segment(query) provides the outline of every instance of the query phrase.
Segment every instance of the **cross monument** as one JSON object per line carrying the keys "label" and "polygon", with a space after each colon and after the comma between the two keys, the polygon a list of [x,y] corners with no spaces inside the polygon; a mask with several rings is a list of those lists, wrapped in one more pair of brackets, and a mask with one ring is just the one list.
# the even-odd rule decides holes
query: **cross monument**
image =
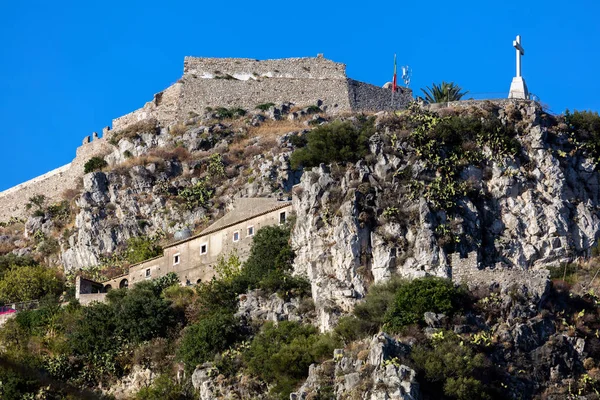
{"label": "cross monument", "polygon": [[521,39],[520,35],[517,35],[516,39],[513,43],[513,47],[515,47],[516,51],[516,75],[513,79],[511,84],[508,98],[523,99],[529,99],[529,95],[527,87],[523,78],[521,75],[521,56],[524,55],[524,50],[521,44]]}

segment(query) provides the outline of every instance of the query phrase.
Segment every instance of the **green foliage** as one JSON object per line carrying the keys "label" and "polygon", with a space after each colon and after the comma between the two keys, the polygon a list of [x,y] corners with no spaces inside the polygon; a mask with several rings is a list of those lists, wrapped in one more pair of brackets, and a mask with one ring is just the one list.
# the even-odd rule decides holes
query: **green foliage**
{"label": "green foliage", "polygon": [[416,155],[424,162],[426,168],[411,185],[411,194],[412,198],[425,197],[434,208],[449,211],[455,208],[458,199],[470,194],[470,183],[459,179],[460,174],[466,165],[480,165],[486,160],[481,148],[486,147],[490,149],[493,159],[501,160],[505,157],[514,157],[520,151],[520,143],[515,139],[516,131],[512,126],[503,125],[499,119],[493,116],[484,119],[472,116],[455,116],[441,117],[436,114],[420,110],[417,110],[409,116],[413,129],[409,137],[409,144],[415,148]]}
{"label": "green foliage", "polygon": [[268,102],[270,103],[265,103],[257,105],[256,108],[256,109],[260,110],[264,112],[268,110],[270,108],[276,106],[274,105],[276,104]]}
{"label": "green foliage", "polygon": [[189,326],[186,328],[177,353],[179,359],[184,362],[188,369],[192,369],[197,365],[212,359],[218,353],[225,350],[240,338],[239,321],[233,317],[233,313],[214,313]]}
{"label": "green foliage", "polygon": [[242,273],[242,263],[238,254],[234,249],[226,258],[224,255],[220,255],[217,262],[214,266],[215,271],[217,274],[220,280],[227,281],[231,281]]}
{"label": "green foliage", "polygon": [[314,114],[323,112],[321,108],[319,106],[315,105],[311,105],[306,108],[306,113],[309,114]]}
{"label": "green foliage", "polygon": [[273,391],[282,399],[289,398],[289,394],[302,379],[306,378],[310,364],[322,361],[327,358],[331,358],[334,348],[339,345],[331,335],[319,335],[315,327],[308,325],[302,325],[295,322],[283,321],[276,325],[271,322],[264,325],[260,333],[254,337],[245,356],[249,370],[267,382],[274,384]]}
{"label": "green foliage", "polygon": [[18,267],[29,266],[37,266],[38,262],[34,260],[31,256],[27,255],[23,256],[18,256],[12,253],[9,253],[5,255],[0,255],[0,280],[4,275],[5,273],[11,269],[17,269]]}
{"label": "green foliage", "polygon": [[575,110],[572,114],[567,108],[564,118],[569,130],[573,137],[573,140],[583,148],[591,152],[593,156],[597,159],[600,157],[600,116],[598,112],[588,111],[579,111]]}
{"label": "green foliage", "polygon": [[409,282],[400,286],[395,294],[394,302],[388,311],[385,316],[386,326],[393,331],[398,331],[403,327],[409,325],[423,322],[423,316],[425,312],[443,313],[450,316],[455,312],[463,308],[466,297],[466,293],[460,288],[455,287],[451,280],[434,277],[424,277]]}
{"label": "green foliage", "polygon": [[228,109],[224,107],[218,107],[215,111],[216,117],[219,119],[225,119],[241,117],[247,114],[246,110],[239,108],[234,108]]}
{"label": "green foliage", "polygon": [[46,214],[55,222],[61,222],[63,223],[67,221],[71,215],[71,211],[70,206],[68,201],[65,200],[60,202],[52,204],[53,205],[48,206],[46,210]]}
{"label": "green foliage", "polygon": [[90,159],[84,164],[84,173],[88,173],[101,170],[107,166],[108,164],[103,158],[96,156],[95,156]]}
{"label": "green foliage", "polygon": [[160,297],[161,287],[150,281],[139,283],[129,290],[127,294],[119,302],[110,303],[114,310],[116,329],[116,334],[131,342],[137,343],[157,337],[164,337],[174,318],[173,314],[169,307],[170,303],[166,300]]}
{"label": "green foliage", "polygon": [[423,100],[427,103],[436,103],[454,101],[459,101],[462,97],[468,93],[468,91],[464,92],[461,92],[462,88],[453,82],[449,82],[442,81],[442,84],[437,84],[433,83],[431,88],[427,86],[425,89],[421,89],[425,97]]}
{"label": "green foliage", "polygon": [[295,150],[290,159],[292,168],[317,166],[321,163],[329,164],[333,162],[355,162],[364,157],[369,153],[368,141],[374,132],[374,119],[369,118],[364,121],[354,124],[349,121],[342,122],[336,121],[326,125],[322,125],[312,130],[306,135],[307,143],[305,147]]}
{"label": "green foliage", "polygon": [[136,395],[135,400],[177,400],[194,399],[195,397],[190,393],[191,391],[183,385],[176,382],[174,377],[172,377],[166,374],[162,374],[154,380],[151,386],[142,388]]}
{"label": "green foliage", "polygon": [[46,196],[42,194],[38,194],[33,196],[29,198],[29,201],[30,202],[26,203],[26,209],[29,209],[28,210],[34,206],[38,207],[36,208],[38,209],[42,209],[46,200]]}
{"label": "green foliage", "polygon": [[170,272],[165,275],[155,279],[151,281],[154,286],[156,293],[160,294],[166,289],[172,286],[179,286],[180,282],[178,275],[174,272]]}
{"label": "green foliage", "polygon": [[126,258],[129,263],[134,264],[156,257],[162,254],[162,248],[156,243],[156,239],[145,236],[138,237],[132,237],[127,241]]}
{"label": "green foliage", "polygon": [[178,285],[172,285],[167,287],[162,291],[162,295],[166,300],[170,301],[173,308],[179,310],[184,310],[191,305],[195,297],[195,291],[191,288]]}
{"label": "green foliage", "polygon": [[178,197],[184,202],[184,206],[189,210],[193,210],[199,207],[206,207],[209,201],[214,193],[214,189],[210,188],[207,179],[202,179],[192,186],[183,189],[178,193]]}
{"label": "green foliage", "polygon": [[486,381],[492,381],[491,364],[483,353],[478,353],[468,345],[462,342],[461,338],[450,332],[445,332],[441,335],[436,336],[430,345],[416,345],[410,355],[418,373],[423,376],[427,384],[422,386],[431,398],[464,400],[487,399],[492,399],[493,390]]}
{"label": "green foliage", "polygon": [[288,227],[274,226],[267,226],[258,230],[254,238],[250,254],[236,283],[249,288],[262,288],[271,292],[278,292],[285,297],[293,292],[299,295],[306,292],[307,286],[305,279],[291,277],[290,273],[294,256],[294,253],[289,243],[290,239],[290,231]]}
{"label": "green foliage", "polygon": [[71,346],[73,354],[80,355],[86,355],[96,353],[105,353],[113,350],[119,346],[121,342],[121,338],[116,338],[114,335],[117,327],[115,317],[115,309],[111,304],[96,303],[82,309],[81,317],[76,323],[73,330],[68,335],[69,342]]}
{"label": "green foliage", "polygon": [[224,163],[221,154],[213,153],[209,159],[209,164],[207,170],[209,177],[213,180],[224,177],[225,176]]}
{"label": "green foliage", "polygon": [[0,280],[0,299],[5,302],[14,302],[27,301],[41,298],[47,295],[59,295],[64,290],[64,284],[58,276],[56,270],[37,265],[31,266],[14,267],[5,273],[2,280]]}

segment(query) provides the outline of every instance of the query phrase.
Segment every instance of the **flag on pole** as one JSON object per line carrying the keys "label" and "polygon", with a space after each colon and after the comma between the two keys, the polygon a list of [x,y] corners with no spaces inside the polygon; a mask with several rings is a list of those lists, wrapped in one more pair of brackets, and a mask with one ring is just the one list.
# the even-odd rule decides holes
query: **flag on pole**
{"label": "flag on pole", "polygon": [[397,74],[396,57],[396,53],[394,56],[394,71],[393,76],[392,91],[395,92],[397,91]]}

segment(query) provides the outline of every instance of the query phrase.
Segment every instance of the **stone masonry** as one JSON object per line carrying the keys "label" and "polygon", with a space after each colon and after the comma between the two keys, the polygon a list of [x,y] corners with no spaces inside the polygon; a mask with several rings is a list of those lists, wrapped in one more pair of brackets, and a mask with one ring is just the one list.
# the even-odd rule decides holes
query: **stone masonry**
{"label": "stone masonry", "polygon": [[471,289],[477,287],[489,287],[497,283],[501,290],[508,290],[515,285],[521,285],[526,286],[528,291],[533,295],[539,299],[543,297],[546,292],[549,281],[549,273],[546,269],[534,270],[529,270],[518,268],[510,268],[499,264],[492,268],[480,268],[478,251],[469,253],[464,259],[457,253],[450,254],[450,261],[452,269],[452,281],[458,284],[467,284]]}
{"label": "stone masonry", "polygon": [[307,106],[322,103],[330,113],[367,110],[378,111],[404,108],[412,98],[412,92],[406,88],[399,88],[392,105],[391,90],[350,79],[346,76],[345,65],[321,57],[311,58],[293,58],[261,61],[250,59],[222,58],[204,58],[186,57],[184,63],[184,75],[178,82],[158,94],[142,108],[124,116],[113,120],[113,129],[121,129],[138,121],[149,118],[155,118],[166,125],[177,120],[185,119],[197,114],[202,114],[207,107],[238,107],[253,111],[259,104],[272,103],[278,104],[290,102],[298,106]]}

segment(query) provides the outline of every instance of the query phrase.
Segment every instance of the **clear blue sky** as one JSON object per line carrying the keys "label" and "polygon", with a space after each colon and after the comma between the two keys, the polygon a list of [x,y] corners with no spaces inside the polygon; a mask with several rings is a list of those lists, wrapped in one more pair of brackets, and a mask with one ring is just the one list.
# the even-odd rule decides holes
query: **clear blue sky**
{"label": "clear blue sky", "polygon": [[112,119],[138,108],[181,76],[184,56],[271,58],[324,55],[334,61],[346,63],[349,77],[379,85],[391,80],[394,53],[398,54],[398,65],[409,64],[413,70],[412,88],[415,92],[432,82],[453,81],[472,93],[507,92],[515,70],[515,53],[511,41],[520,33],[526,53],[523,59],[523,74],[530,90],[556,114],[567,108],[600,110],[598,67],[600,63],[600,2],[592,0],[559,1],[387,1],[359,2],[303,1],[299,2],[181,1],[75,1],[5,0],[0,2],[0,119],[3,155],[0,159],[0,191],[70,162],[83,138],[111,123]]}

